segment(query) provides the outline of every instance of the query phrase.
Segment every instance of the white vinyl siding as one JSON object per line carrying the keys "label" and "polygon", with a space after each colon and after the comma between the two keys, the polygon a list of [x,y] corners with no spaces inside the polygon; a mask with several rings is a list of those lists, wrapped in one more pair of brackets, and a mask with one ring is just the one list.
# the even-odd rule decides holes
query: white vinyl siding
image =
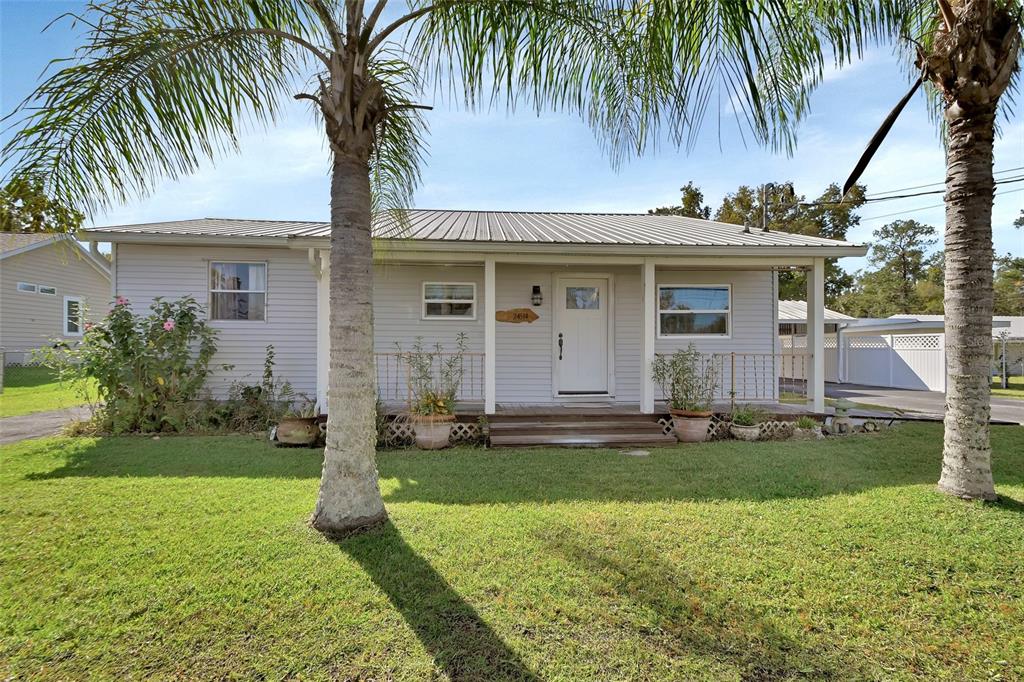
{"label": "white vinyl siding", "polygon": [[[168,300],[191,296],[208,308],[211,262],[250,262],[266,263],[268,276],[268,312],[266,321],[255,324],[248,321],[211,320],[210,325],[218,330],[217,352],[211,364],[215,371],[209,385],[214,396],[224,397],[231,382],[259,383],[262,374],[266,345],[273,345],[276,353],[275,376],[290,382],[295,392],[315,397],[316,385],[316,283],[305,250],[262,248],[166,246],[121,243],[117,247],[116,286],[118,295],[126,297],[135,313],[147,313],[152,300],[158,296]],[[220,368],[225,364],[234,366],[226,371]]]}

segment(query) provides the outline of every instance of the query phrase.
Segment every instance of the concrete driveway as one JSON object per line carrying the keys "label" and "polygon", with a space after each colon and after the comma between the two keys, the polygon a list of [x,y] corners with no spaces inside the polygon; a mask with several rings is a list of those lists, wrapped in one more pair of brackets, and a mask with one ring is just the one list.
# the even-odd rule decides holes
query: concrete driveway
{"label": "concrete driveway", "polygon": [[[825,389],[826,396],[832,398],[845,398],[854,402],[866,403],[888,407],[906,412],[914,412],[942,417],[945,404],[945,396],[943,392],[908,390],[867,386],[852,384],[839,384],[827,383]],[[1001,397],[991,397],[991,419],[1024,424],[1024,400]]]}

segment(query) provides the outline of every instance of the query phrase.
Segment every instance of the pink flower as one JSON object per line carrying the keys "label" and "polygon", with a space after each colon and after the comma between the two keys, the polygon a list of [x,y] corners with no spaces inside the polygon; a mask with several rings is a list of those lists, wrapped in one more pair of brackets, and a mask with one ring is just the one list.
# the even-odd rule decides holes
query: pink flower
{"label": "pink flower", "polygon": [[163,323],[163,327],[165,331],[172,331],[175,327],[175,321],[171,318],[167,318],[165,322]]}
{"label": "pink flower", "polygon": [[116,305],[121,306],[127,305],[129,300],[122,296],[118,296],[116,299]]}
{"label": "pink flower", "polygon": [[94,323],[86,322],[84,325],[84,329],[85,331],[89,331],[94,328]]}

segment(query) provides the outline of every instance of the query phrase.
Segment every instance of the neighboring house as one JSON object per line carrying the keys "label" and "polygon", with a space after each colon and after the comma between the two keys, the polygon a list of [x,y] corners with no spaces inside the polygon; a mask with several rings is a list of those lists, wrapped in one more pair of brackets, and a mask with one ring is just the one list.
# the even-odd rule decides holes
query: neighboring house
{"label": "neighboring house", "polygon": [[[488,415],[505,406],[614,404],[653,413],[658,395],[647,370],[656,353],[669,353],[694,342],[722,371],[720,397],[768,401],[778,398],[777,271],[807,269],[812,286],[812,311],[823,311],[824,258],[865,255],[865,246],[795,234],[744,230],[739,226],[676,216],[411,210],[400,224],[388,219],[375,226],[376,250],[374,305],[378,387],[384,401],[399,403],[406,398],[405,371],[396,347],[407,350],[418,336],[452,350],[457,334],[466,333],[470,348],[460,400],[478,403]],[[219,329],[217,364],[233,364],[233,370],[216,375],[210,387],[222,394],[230,381],[258,382],[267,344],[275,345],[277,374],[324,405],[328,366],[329,224],[323,223],[212,219],[90,228],[87,239],[112,243],[114,290],[141,311],[156,297],[192,296],[207,305],[212,324]],[[811,360],[810,402],[823,408],[822,355],[816,372]],[[824,340],[820,324],[811,324],[811,348]]]}
{"label": "neighboring house", "polygon": [[[826,321],[833,321],[832,329],[826,328],[825,347],[825,381],[917,390],[944,391],[946,383],[944,319],[942,315],[899,315],[876,319],[858,319],[825,310]],[[993,317],[993,334],[996,358],[1001,354],[1000,334],[1008,332],[1010,342],[1007,351],[1008,370],[1016,375],[1022,373],[1022,347],[1024,343],[1024,317]],[[796,348],[797,356],[804,345],[801,328],[806,319],[806,303],[799,301],[780,301],[780,345],[784,350]],[[786,371],[783,377],[799,379],[798,372]],[[782,310],[789,310],[787,324],[783,323]]]}
{"label": "neighboring house", "polygon": [[85,249],[75,240],[62,235],[39,234],[0,233],[0,342],[7,364],[29,361],[30,351],[49,344],[55,340],[73,341],[83,334],[85,321],[102,318],[108,310],[111,299],[110,273],[107,262],[102,256]]}

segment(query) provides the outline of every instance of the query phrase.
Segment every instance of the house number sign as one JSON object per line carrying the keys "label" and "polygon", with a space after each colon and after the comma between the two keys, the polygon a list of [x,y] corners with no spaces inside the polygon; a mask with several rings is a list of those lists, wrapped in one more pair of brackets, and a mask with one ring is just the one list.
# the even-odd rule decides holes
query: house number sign
{"label": "house number sign", "polygon": [[538,314],[533,310],[529,308],[516,308],[508,310],[499,310],[495,312],[496,321],[500,322],[515,323],[531,323],[539,319]]}

